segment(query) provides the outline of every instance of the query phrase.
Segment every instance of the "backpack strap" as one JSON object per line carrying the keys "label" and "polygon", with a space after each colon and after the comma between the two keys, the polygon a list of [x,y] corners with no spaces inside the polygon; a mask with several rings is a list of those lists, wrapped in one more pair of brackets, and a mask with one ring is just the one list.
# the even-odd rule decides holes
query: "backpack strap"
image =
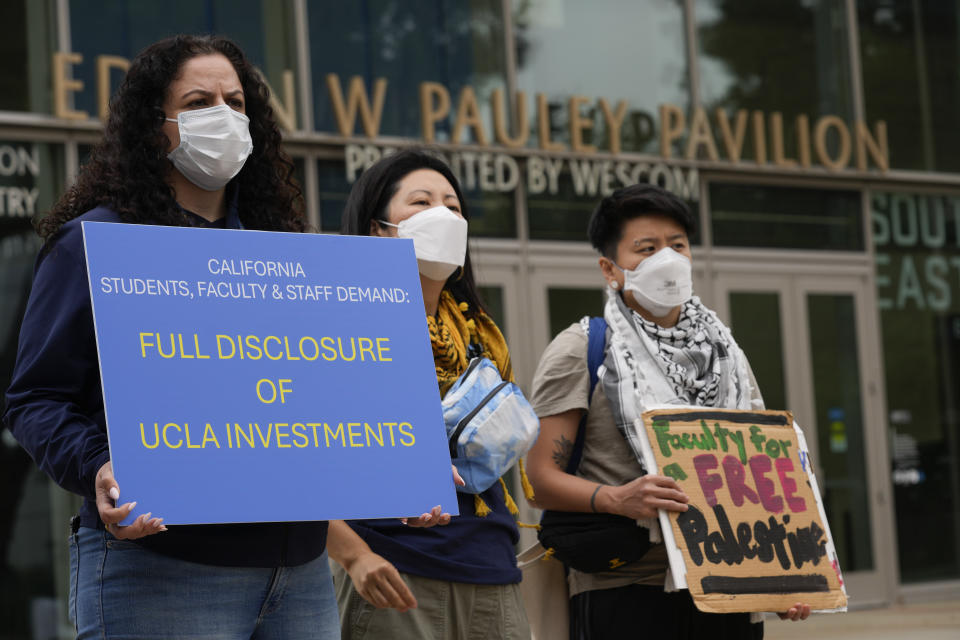
{"label": "backpack strap", "polygon": [[[606,320],[602,317],[590,317],[588,323],[581,321],[588,335],[587,364],[589,376],[588,408],[598,381],[598,369],[603,363],[606,347],[606,333],[607,325]],[[579,423],[576,437],[570,459],[567,466],[566,472],[573,475],[576,471],[582,458],[588,412],[585,412]]]}

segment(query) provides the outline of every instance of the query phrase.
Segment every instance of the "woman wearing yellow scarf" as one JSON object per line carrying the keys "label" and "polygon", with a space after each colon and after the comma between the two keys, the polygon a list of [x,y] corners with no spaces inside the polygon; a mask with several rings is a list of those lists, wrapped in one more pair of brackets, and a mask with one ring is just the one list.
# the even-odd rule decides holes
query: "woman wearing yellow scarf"
{"label": "woman wearing yellow scarf", "polygon": [[[514,517],[518,511],[502,480],[479,495],[458,492],[459,514],[443,527],[419,528],[395,519],[331,523],[328,545],[330,556],[341,565],[334,570],[343,640],[360,640],[366,638],[458,640],[462,638],[519,640],[530,637],[519,589],[520,574],[514,558],[518,532]],[[476,286],[467,249],[467,211],[459,184],[446,163],[420,150],[403,150],[387,157],[367,169],[354,185],[345,207],[341,231],[345,234],[413,238],[418,261],[424,302],[441,398],[452,387],[474,357],[485,357],[494,363],[504,380],[513,380],[512,364],[503,335],[484,310]],[[418,525],[436,518],[443,524],[448,518],[436,511],[417,520]]]}

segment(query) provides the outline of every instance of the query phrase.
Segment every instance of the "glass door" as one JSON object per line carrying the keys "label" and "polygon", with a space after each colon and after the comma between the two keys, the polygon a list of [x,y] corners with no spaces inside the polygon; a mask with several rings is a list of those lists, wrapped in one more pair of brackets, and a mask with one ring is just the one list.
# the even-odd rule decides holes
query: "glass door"
{"label": "glass door", "polygon": [[891,601],[896,583],[894,563],[886,440],[880,386],[877,330],[867,277],[839,275],[754,274],[762,270],[757,268],[748,273],[721,273],[715,280],[716,311],[729,325],[751,364],[768,408],[792,410],[808,441],[852,606]]}
{"label": "glass door", "polygon": [[481,260],[477,256],[478,251],[471,247],[476,282],[481,297],[489,314],[503,334],[507,342],[517,381],[525,387],[528,377],[532,375],[525,349],[526,341],[525,328],[520,316],[521,284],[516,265],[500,264],[485,254]]}
{"label": "glass door", "polygon": [[[521,386],[525,393],[529,392],[529,382],[532,377],[535,362],[531,364],[528,348],[529,343],[527,323],[522,322],[520,305],[522,281],[518,276],[518,267],[502,259],[494,252],[483,253],[471,247],[476,280],[480,294],[490,316],[501,330],[507,342],[516,381]],[[520,510],[520,521],[526,523],[539,522],[539,515],[523,498],[523,491],[518,467],[514,466],[505,478],[510,493]],[[536,534],[530,529],[521,528],[520,533],[521,538],[516,550],[521,551],[536,541]],[[483,254],[479,260],[477,254]]]}

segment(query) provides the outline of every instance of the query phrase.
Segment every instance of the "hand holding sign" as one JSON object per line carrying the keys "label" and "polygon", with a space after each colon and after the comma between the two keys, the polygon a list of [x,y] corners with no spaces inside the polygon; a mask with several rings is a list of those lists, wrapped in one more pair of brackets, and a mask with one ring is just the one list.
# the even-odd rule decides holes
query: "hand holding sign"
{"label": "hand holding sign", "polygon": [[812,610],[811,606],[809,604],[797,603],[785,612],[778,612],[778,616],[781,620],[802,621],[808,618]]}
{"label": "hand holding sign", "polygon": [[766,411],[753,412],[696,408],[674,408],[646,411],[637,426],[647,468],[672,477],[690,500],[687,511],[660,515],[676,585],[688,587],[699,610],[710,612],[779,611],[784,619],[801,620],[809,615],[810,608],[835,609],[846,607],[846,597],[833,544],[802,435],[788,412]]}
{"label": "hand holding sign", "polygon": [[625,516],[633,519],[652,518],[656,517],[659,509],[674,512],[686,512],[689,499],[674,479],[666,476],[651,474],[640,477],[622,486],[605,486],[596,494],[597,511]]}
{"label": "hand holding sign", "polygon": [[[442,513],[441,505],[437,505],[429,513],[425,513],[416,518],[401,518],[403,524],[413,527],[430,527],[436,525],[448,525],[452,516],[448,513]],[[466,483],[459,473],[455,465],[451,465],[452,469],[454,484],[462,488]]]}
{"label": "hand holding sign", "polygon": [[119,539],[135,539],[166,531],[162,518],[152,518],[150,513],[141,514],[131,524],[124,526],[119,526],[120,522],[127,518],[136,506],[136,502],[130,502],[117,506],[119,498],[119,488],[113,476],[112,463],[108,460],[98,471],[95,484],[96,502],[100,517],[106,528],[113,536]]}

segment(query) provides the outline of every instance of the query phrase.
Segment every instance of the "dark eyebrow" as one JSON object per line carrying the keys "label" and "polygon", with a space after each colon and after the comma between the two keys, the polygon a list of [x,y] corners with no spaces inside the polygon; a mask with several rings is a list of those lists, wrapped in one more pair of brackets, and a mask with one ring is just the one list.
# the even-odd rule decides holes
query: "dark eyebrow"
{"label": "dark eyebrow", "polygon": [[[433,195],[432,191],[425,189],[416,189],[412,191],[407,195],[411,196],[418,193],[422,193],[428,196],[432,196]],[[455,193],[449,193],[442,197],[443,199],[452,198],[458,199]]]}
{"label": "dark eyebrow", "polygon": [[669,240],[684,239],[686,238],[686,234],[682,233],[678,233],[668,237],[667,239]]}
{"label": "dark eyebrow", "polygon": [[[197,88],[188,91],[182,95],[181,99],[187,98],[189,96],[193,94],[198,94],[204,97],[211,97],[213,94],[213,92]],[[243,90],[239,88],[225,94],[229,97],[239,94],[243,97]]]}
{"label": "dark eyebrow", "polygon": [[634,244],[638,244],[646,242],[650,242],[651,243],[655,242],[656,238],[651,237],[648,237],[644,238],[634,239]]}

